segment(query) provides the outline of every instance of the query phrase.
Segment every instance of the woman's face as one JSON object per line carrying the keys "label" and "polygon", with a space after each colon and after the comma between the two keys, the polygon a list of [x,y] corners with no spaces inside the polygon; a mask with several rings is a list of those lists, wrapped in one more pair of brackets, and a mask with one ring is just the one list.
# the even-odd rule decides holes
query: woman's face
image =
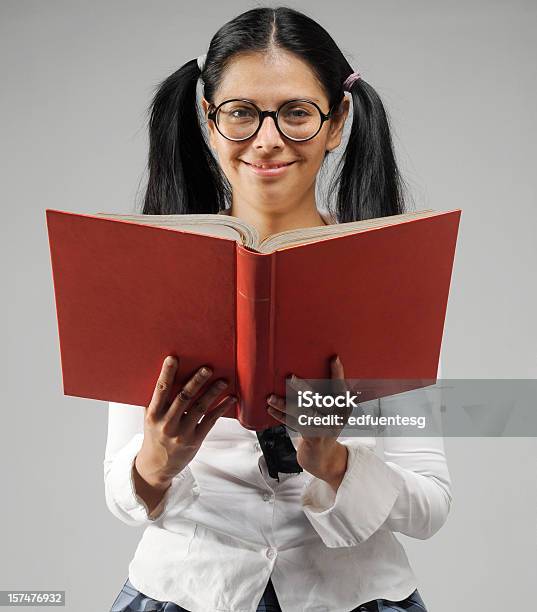
{"label": "woman's face", "polygon": [[[296,142],[281,135],[271,117],[266,117],[256,135],[244,141],[238,142],[230,141],[219,133],[213,121],[207,122],[210,145],[216,154],[221,167],[232,187],[234,200],[237,196],[262,205],[270,202],[274,208],[280,201],[284,208],[292,202],[301,201],[315,193],[315,180],[324,158],[325,151],[330,151],[340,145],[344,122],[349,110],[349,100],[345,98],[340,107],[339,112],[323,123],[320,131],[314,138],[303,142]],[[329,111],[328,99],[307,63],[290,53],[279,51],[271,55],[256,53],[241,54],[232,59],[226,68],[223,80],[214,97],[213,103],[215,107],[224,101],[236,98],[250,100],[262,110],[277,110],[282,103],[295,99],[306,99],[314,101],[326,115]],[[292,162],[283,172],[269,176],[256,173],[249,164],[263,162]],[[203,97],[202,104],[205,118],[209,109],[209,104]]]}

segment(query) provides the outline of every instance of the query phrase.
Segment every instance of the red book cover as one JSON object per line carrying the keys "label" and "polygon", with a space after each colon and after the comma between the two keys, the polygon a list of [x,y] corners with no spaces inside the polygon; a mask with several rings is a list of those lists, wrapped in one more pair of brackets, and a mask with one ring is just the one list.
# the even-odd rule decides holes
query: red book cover
{"label": "red book cover", "polygon": [[339,353],[347,379],[424,379],[424,385],[435,383],[450,285],[461,209],[332,237],[261,254],[231,239],[99,216],[47,209],[46,214],[56,305],[64,394],[142,406],[148,405],[165,355],[179,356],[179,369],[173,394],[205,363],[213,369],[213,379],[224,377],[231,383],[222,395],[235,394],[240,402],[224,415],[239,420],[244,427],[257,431],[280,423],[266,413],[266,398],[271,392],[285,397],[285,378],[292,373],[303,379],[329,379],[328,358]]}

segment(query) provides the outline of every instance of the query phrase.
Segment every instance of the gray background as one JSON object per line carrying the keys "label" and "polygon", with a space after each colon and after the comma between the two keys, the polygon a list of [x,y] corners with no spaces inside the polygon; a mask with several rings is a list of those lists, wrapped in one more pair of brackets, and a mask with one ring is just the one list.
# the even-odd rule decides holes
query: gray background
{"label": "gray background", "polygon": [[[256,5],[252,2],[36,1],[0,1],[0,28],[4,300],[7,318],[0,456],[2,473],[0,589],[66,589],[70,612],[108,610],[123,582],[141,531],[118,522],[105,507],[102,467],[106,437],[107,403],[63,396],[50,263],[44,211],[47,207],[81,212],[130,211],[143,186],[146,149],[145,111],[155,85],[185,62],[205,52],[215,30],[234,16]],[[535,54],[536,2],[338,1],[325,2],[287,2],[318,20],[332,35],[350,61],[378,91],[391,115],[398,158],[418,208],[463,209],[443,345],[443,378],[535,378],[536,246],[535,131],[536,85]],[[432,612],[477,610],[502,611],[532,605],[537,564],[536,527],[537,490],[535,474],[536,442],[534,438],[448,438],[446,445],[455,501],[446,525],[428,542],[401,536],[420,581],[420,591]]]}

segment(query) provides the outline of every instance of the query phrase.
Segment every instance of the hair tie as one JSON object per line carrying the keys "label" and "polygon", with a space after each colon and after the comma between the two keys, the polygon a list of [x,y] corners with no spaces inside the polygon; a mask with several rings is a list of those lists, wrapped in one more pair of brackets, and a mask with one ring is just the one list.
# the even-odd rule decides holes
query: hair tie
{"label": "hair tie", "polygon": [[348,76],[346,80],[344,81],[343,86],[344,91],[346,91],[350,92],[350,89],[353,83],[361,78],[361,76],[359,72],[353,72],[352,74]]}
{"label": "hair tie", "polygon": [[200,72],[202,72],[204,68],[206,58],[207,54],[202,54],[204,55],[200,55],[197,59],[197,62]]}

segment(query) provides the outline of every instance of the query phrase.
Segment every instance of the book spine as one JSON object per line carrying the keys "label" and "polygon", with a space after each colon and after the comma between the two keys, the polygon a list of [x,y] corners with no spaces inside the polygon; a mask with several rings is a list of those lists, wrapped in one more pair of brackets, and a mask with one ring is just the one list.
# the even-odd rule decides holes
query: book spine
{"label": "book spine", "polygon": [[237,376],[239,400],[238,419],[243,426],[252,430],[260,430],[280,423],[268,415],[266,398],[272,391],[274,366],[273,359],[273,318],[272,279],[273,255],[258,253],[238,244],[237,249],[237,299],[237,323],[236,327],[237,341]]}

